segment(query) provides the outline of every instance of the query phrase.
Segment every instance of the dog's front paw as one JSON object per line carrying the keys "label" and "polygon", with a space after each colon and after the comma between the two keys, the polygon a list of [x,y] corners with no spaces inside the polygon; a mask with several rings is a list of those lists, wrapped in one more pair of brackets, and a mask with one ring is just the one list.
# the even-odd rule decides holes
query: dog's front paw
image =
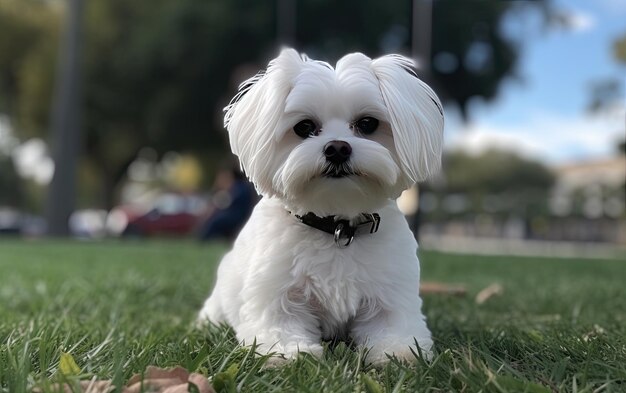
{"label": "dog's front paw", "polygon": [[412,345],[410,346],[405,344],[393,345],[376,345],[369,350],[366,357],[366,363],[376,366],[382,366],[389,362],[390,358],[394,357],[398,360],[404,362],[415,362],[416,358],[421,356],[422,359],[429,361],[433,358],[433,353],[431,350],[432,343],[428,343],[425,345],[421,343],[419,349]]}
{"label": "dog's front paw", "polygon": [[279,368],[284,366],[296,360],[292,357],[288,358],[280,354],[276,354],[267,358],[267,359],[263,364],[262,368]]}
{"label": "dog's front paw", "polygon": [[270,368],[274,368],[283,366],[297,359],[300,354],[306,353],[318,359],[322,357],[323,353],[323,347],[318,344],[306,344],[291,343],[283,345],[277,345],[273,347],[269,357],[263,367]]}
{"label": "dog's front paw", "polygon": [[310,344],[292,343],[284,345],[281,352],[283,353],[286,358],[297,358],[300,353],[307,353],[311,355],[316,358],[321,358],[323,354],[323,347],[319,344]]}

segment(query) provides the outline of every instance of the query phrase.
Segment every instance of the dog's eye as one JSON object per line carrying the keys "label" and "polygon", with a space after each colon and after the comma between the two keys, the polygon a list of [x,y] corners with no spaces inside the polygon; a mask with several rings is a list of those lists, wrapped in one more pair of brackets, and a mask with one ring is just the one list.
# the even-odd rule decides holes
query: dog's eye
{"label": "dog's eye", "polygon": [[311,119],[307,119],[299,122],[293,127],[294,132],[299,136],[304,139],[314,135],[318,135],[318,128],[316,124]]}
{"label": "dog's eye", "polygon": [[378,128],[379,122],[378,120],[372,117],[365,117],[358,120],[354,123],[354,127],[362,134],[367,135],[371,134]]}

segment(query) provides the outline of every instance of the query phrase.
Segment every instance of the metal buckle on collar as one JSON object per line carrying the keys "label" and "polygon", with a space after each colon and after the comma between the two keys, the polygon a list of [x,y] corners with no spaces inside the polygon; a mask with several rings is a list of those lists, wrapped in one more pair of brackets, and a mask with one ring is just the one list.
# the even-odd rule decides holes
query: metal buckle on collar
{"label": "metal buckle on collar", "polygon": [[370,232],[368,233],[373,233],[377,232],[380,224],[380,215],[377,213],[364,213],[362,214],[368,218],[369,219],[362,224],[366,224],[369,222],[371,222]]}
{"label": "metal buckle on collar", "polygon": [[[334,232],[334,240],[336,245],[341,248],[345,248],[351,244],[358,229],[367,225],[370,224],[369,233],[374,233],[378,231],[380,220],[379,214],[375,213],[363,213],[362,216],[365,220],[353,226],[349,224],[351,223],[346,220],[337,221]],[[341,240],[345,238],[345,242]]]}
{"label": "metal buckle on collar", "polygon": [[[354,229],[345,223],[346,222],[341,221],[336,225],[334,233],[334,241],[337,246],[341,248],[345,248],[351,244],[354,238]],[[342,243],[341,241],[342,237],[346,239],[345,243]]]}

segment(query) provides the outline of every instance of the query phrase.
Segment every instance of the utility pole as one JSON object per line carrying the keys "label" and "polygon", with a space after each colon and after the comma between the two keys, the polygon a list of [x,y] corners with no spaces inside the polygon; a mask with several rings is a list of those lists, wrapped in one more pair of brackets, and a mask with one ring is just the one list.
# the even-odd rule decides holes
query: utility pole
{"label": "utility pole", "polygon": [[412,50],[412,58],[416,60],[421,71],[427,74],[431,73],[431,60],[432,26],[433,0],[413,0],[412,7],[412,36],[411,40]]}
{"label": "utility pole", "polygon": [[[412,57],[417,63],[418,69],[417,71],[421,78],[428,82],[432,79],[431,66],[431,57],[433,6],[433,0],[412,0],[412,34],[411,41]],[[419,241],[419,233],[422,213],[420,206],[420,201],[422,193],[420,185],[416,185],[413,191],[417,199],[417,208],[414,214],[410,219],[410,226],[412,227],[415,238]]]}
{"label": "utility pole", "polygon": [[81,64],[82,11],[83,5],[83,0],[67,0],[67,11],[63,36],[60,48],[54,99],[52,107],[50,134],[53,160],[55,165],[54,174],[48,189],[46,204],[46,216],[48,227],[48,236],[69,236],[69,229],[68,218],[75,209],[76,197],[76,173],[80,142]]}

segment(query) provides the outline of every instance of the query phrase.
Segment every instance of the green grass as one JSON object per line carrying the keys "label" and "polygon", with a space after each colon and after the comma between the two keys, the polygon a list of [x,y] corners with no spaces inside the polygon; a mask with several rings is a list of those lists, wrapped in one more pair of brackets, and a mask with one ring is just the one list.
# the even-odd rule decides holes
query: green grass
{"label": "green grass", "polygon": [[[124,381],[150,364],[164,367],[178,365],[211,377],[235,364],[239,369],[234,382],[241,392],[358,392],[362,391],[521,392],[626,392],[626,263],[618,261],[461,256],[422,252],[422,279],[465,284],[470,292],[466,297],[431,295],[425,297],[425,312],[436,343],[436,358],[429,364],[417,359],[412,365],[392,361],[382,369],[363,365],[362,354],[339,344],[320,361],[306,356],[280,369],[263,368],[264,359],[252,356],[251,350],[238,347],[232,331],[225,327],[198,331],[189,327],[211,287],[216,264],[226,246],[167,241],[90,243],[0,240],[0,392],[27,392],[36,384],[59,378],[58,367],[61,350],[72,354],[85,375]],[[494,281],[504,286],[504,293],[477,306],[473,295]]]}

